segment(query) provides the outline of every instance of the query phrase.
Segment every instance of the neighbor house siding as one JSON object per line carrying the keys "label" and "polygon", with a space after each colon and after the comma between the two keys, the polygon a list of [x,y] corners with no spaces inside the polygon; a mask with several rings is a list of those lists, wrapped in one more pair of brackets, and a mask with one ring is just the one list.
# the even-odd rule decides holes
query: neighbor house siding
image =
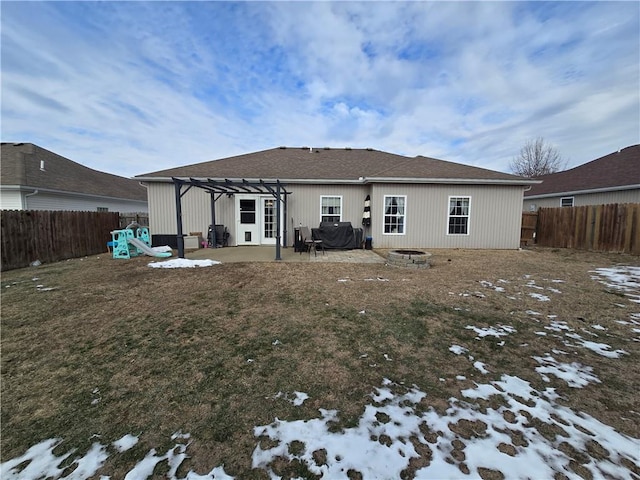
{"label": "neighbor house siding", "polygon": [[76,194],[71,195],[45,192],[40,191],[35,195],[25,198],[24,205],[24,210],[55,210],[78,211],[97,211],[98,207],[108,208],[108,211],[125,213],[136,212],[147,212],[147,202],[141,201],[133,201],[119,200],[105,197],[87,196]]}
{"label": "neighbor house siding", "polygon": [[106,208],[112,212],[132,213],[137,212],[147,212],[147,201],[121,200],[107,197],[91,196],[74,193],[64,193],[50,192],[33,188],[34,189],[10,190],[2,190],[0,193],[1,209],[8,210],[73,211],[97,211],[98,207]]}
{"label": "neighbor house siding", "polygon": [[23,202],[22,193],[18,190],[12,191],[0,190],[0,209],[5,210],[23,210]]}
{"label": "neighbor house siding", "polygon": [[632,189],[630,190],[624,190],[609,192],[605,192],[585,194],[571,194],[554,196],[554,197],[524,199],[523,204],[523,211],[531,211],[532,205],[535,212],[538,208],[561,207],[561,198],[566,197],[574,197],[574,206],[596,205],[620,203],[640,203],[640,189]]}
{"label": "neighbor house siding", "polygon": [[[521,206],[523,189],[519,186],[497,186],[439,185],[375,184],[373,190],[371,209],[373,244],[375,248],[485,248],[514,249],[519,247],[521,219]],[[406,219],[404,235],[387,235],[383,233],[384,195],[406,195]],[[449,199],[451,197],[471,197],[469,235],[448,235],[448,217]]]}

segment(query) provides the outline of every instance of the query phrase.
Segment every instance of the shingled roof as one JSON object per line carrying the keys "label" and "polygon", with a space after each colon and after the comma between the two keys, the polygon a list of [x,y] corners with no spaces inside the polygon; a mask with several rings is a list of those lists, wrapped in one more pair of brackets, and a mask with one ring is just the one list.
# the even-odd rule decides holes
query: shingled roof
{"label": "shingled roof", "polygon": [[[2,143],[0,149],[1,153],[0,164],[0,184],[5,185],[11,185],[58,191],[78,193],[130,200],[147,201],[146,189],[140,185],[138,181],[98,171],[84,166],[36,145],[29,143]],[[41,162],[44,162],[44,170],[41,170]]]}
{"label": "shingled roof", "polygon": [[542,195],[567,194],[585,191],[607,189],[640,188],[640,145],[633,145],[568,170],[538,177],[544,183],[532,186],[529,191],[525,192],[525,198],[536,197]]}
{"label": "shingled roof", "polygon": [[300,181],[305,182],[315,181],[324,182],[383,181],[423,182],[434,181],[474,181],[478,183],[506,183],[529,184],[536,181],[504,173],[421,156],[415,157],[407,157],[371,149],[288,147],[281,147],[272,149],[190,165],[154,172],[137,176],[138,180],[162,181],[173,177],[188,178],[281,180],[291,182]]}

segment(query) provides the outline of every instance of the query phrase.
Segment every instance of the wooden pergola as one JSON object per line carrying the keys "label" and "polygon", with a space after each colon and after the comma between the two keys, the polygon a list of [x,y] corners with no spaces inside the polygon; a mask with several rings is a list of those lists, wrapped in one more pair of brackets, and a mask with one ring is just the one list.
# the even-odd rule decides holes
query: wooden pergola
{"label": "wooden pergola", "polygon": [[286,248],[287,229],[284,221],[284,242],[280,233],[281,227],[281,211],[287,218],[287,196],[291,194],[278,179],[274,182],[241,180],[241,181],[224,179],[224,181],[209,179],[204,180],[192,178],[186,179],[172,177],[175,189],[178,258],[184,258],[184,235],[182,221],[182,197],[193,187],[200,188],[208,192],[211,199],[211,223],[213,227],[213,245],[216,245],[215,230],[216,219],[215,202],[223,195],[232,196],[238,194],[270,194],[276,199],[276,245],[275,260],[281,261],[281,245]]}

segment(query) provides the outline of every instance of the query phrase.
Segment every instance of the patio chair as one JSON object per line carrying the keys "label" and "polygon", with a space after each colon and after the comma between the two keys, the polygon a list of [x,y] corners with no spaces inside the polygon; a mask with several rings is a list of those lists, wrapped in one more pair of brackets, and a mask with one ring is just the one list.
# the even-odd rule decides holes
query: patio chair
{"label": "patio chair", "polygon": [[311,233],[309,227],[300,227],[300,233],[303,243],[308,250],[310,256],[311,251],[313,250],[315,256],[317,256],[317,248],[319,245],[322,249],[323,256],[324,254],[324,246],[322,240],[318,240],[313,238]]}

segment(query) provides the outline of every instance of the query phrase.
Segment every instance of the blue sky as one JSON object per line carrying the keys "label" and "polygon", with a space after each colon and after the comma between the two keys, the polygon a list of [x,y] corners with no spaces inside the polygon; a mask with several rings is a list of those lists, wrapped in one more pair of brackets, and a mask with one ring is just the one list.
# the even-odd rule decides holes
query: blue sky
{"label": "blue sky", "polygon": [[541,136],[556,148],[572,167],[640,141],[640,4],[636,2],[62,2],[1,2],[1,141],[34,143],[92,168],[126,176],[281,146],[368,147],[410,156],[423,155],[504,171],[526,141]]}

